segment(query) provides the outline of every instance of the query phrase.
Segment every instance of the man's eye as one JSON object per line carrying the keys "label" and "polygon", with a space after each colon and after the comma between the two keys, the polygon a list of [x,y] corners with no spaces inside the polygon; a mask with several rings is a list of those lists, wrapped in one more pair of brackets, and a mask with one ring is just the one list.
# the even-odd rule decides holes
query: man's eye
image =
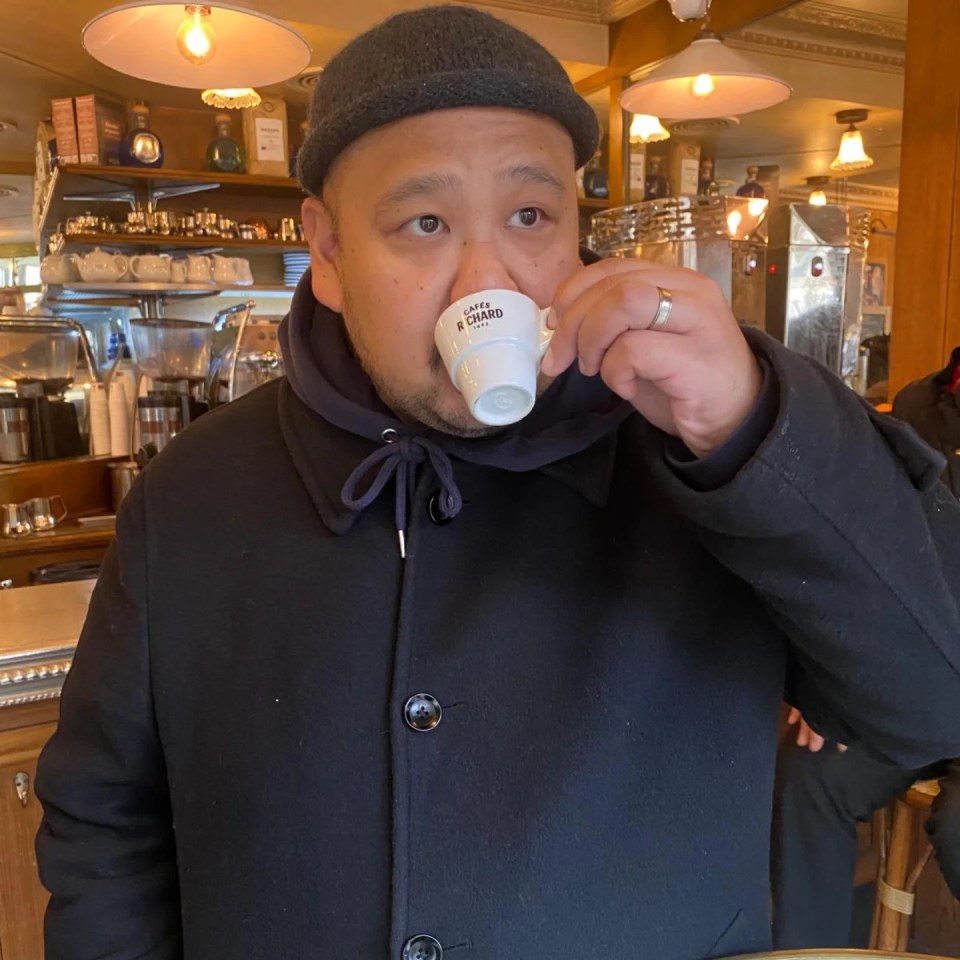
{"label": "man's eye", "polygon": [[512,215],[509,222],[513,225],[525,228],[535,227],[541,223],[544,217],[543,211],[538,208],[528,207],[519,210]]}
{"label": "man's eye", "polygon": [[405,226],[414,236],[423,237],[432,236],[438,234],[443,231],[445,225],[441,219],[434,215],[423,215],[412,220]]}

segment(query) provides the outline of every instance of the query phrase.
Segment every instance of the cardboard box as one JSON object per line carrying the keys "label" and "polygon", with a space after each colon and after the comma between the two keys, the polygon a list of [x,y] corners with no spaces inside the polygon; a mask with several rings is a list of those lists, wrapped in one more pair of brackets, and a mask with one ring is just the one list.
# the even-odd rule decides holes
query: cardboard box
{"label": "cardboard box", "polygon": [[59,164],[79,164],[79,151],[73,97],[51,99],[51,107]]}
{"label": "cardboard box", "polygon": [[679,139],[670,139],[670,159],[668,177],[671,187],[672,196],[697,195],[699,191],[699,175],[700,147],[699,142]]}
{"label": "cardboard box", "polygon": [[125,111],[119,104],[107,101],[94,95],[75,97],[75,109],[80,163],[107,165],[120,165],[119,148],[126,131]]}
{"label": "cardboard box", "polygon": [[243,135],[247,160],[247,171],[252,174],[282,177],[289,177],[289,140],[286,104],[282,98],[265,97],[257,107],[242,110]]}

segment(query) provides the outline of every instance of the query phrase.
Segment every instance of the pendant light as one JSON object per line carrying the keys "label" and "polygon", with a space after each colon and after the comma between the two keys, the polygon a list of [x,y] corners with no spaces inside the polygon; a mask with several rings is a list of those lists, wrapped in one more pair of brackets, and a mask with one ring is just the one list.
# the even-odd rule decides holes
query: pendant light
{"label": "pendant light", "polygon": [[828,199],[824,188],[830,184],[830,178],[826,176],[811,176],[806,178],[806,183],[811,189],[808,199],[809,204],[817,206],[824,206],[828,204]]}
{"label": "pendant light", "polygon": [[82,32],[82,45],[91,56],[118,72],[152,82],[201,90],[258,87],[281,82],[302,72],[311,59],[311,49],[302,36],[287,24],[254,10],[222,4],[201,5],[163,0],[136,0],[104,11],[88,22]]}
{"label": "pendant light", "polygon": [[710,8],[711,0],[668,0],[672,12],[675,18],[681,22],[687,22],[702,19],[706,16]]}
{"label": "pendant light", "polygon": [[262,101],[261,95],[254,88],[246,88],[208,89],[202,92],[201,99],[206,105],[221,109],[238,109],[251,108],[259,105]]}
{"label": "pendant light", "polygon": [[663,126],[658,117],[646,114],[635,114],[630,122],[629,137],[631,143],[650,143],[663,141],[670,138],[670,133]]}
{"label": "pendant light", "polygon": [[784,81],[765,71],[745,57],[727,47],[716,33],[704,29],[686,49],[668,60],[642,80],[627,88],[620,96],[621,107],[631,112],[652,114],[673,119],[702,119],[742,114],[772,106],[787,99],[792,93],[791,87]]}
{"label": "pendant light", "polygon": [[869,111],[865,109],[851,109],[837,112],[835,116],[838,124],[847,125],[848,129],[843,133],[837,155],[830,164],[830,169],[837,172],[847,173],[866,169],[872,166],[874,162],[872,158],[865,153],[861,131],[857,129],[856,124],[865,122],[869,115]]}

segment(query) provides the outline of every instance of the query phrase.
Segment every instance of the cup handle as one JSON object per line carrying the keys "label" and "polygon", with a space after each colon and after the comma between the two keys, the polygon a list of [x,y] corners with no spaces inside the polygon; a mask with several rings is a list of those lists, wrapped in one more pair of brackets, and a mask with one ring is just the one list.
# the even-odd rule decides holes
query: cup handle
{"label": "cup handle", "polygon": [[64,499],[61,495],[56,494],[50,497],[51,504],[55,509],[58,502],[62,513],[54,518],[57,525],[67,518],[68,512]]}
{"label": "cup handle", "polygon": [[546,352],[552,340],[555,331],[547,327],[546,322],[551,311],[550,307],[540,309],[539,353],[541,360]]}
{"label": "cup handle", "polygon": [[122,267],[121,277],[125,275],[128,271],[130,264],[127,257],[121,254],[115,254],[113,259],[115,263]]}
{"label": "cup handle", "polygon": [[128,268],[130,272],[135,278],[139,278],[138,269],[137,265],[141,259],[140,255],[136,255],[129,258]]}

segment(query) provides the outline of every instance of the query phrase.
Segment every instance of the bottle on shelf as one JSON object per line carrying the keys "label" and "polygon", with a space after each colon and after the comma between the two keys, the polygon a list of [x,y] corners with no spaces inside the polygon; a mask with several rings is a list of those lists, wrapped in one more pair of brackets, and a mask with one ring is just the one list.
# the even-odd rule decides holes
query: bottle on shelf
{"label": "bottle on shelf", "polygon": [[736,192],[736,196],[751,198],[766,198],[766,193],[763,187],[758,181],[759,167],[755,165],[752,165],[747,168],[747,178],[744,184],[739,187]]}
{"label": "bottle on shelf", "polygon": [[605,199],[609,197],[609,187],[607,173],[602,164],[601,155],[599,151],[591,158],[585,169],[583,182],[585,198]]}
{"label": "bottle on shelf", "polygon": [[290,153],[289,173],[291,178],[296,178],[297,174],[297,158],[299,151],[305,142],[308,131],[308,122],[305,120],[299,124],[300,138],[300,143],[291,146]]}
{"label": "bottle on shelf", "polygon": [[662,160],[660,156],[654,155],[647,158],[648,170],[645,179],[644,201],[665,198],[669,196],[669,185],[667,180],[660,171]]}
{"label": "bottle on shelf", "polygon": [[164,158],[163,145],[159,138],[150,128],[150,118],[149,109],[143,101],[138,101],[131,107],[129,130],[120,143],[120,163],[127,166],[157,168],[162,166]]}
{"label": "bottle on shelf", "polygon": [[713,157],[707,156],[702,156],[700,162],[698,192],[700,196],[716,197],[720,195],[720,189],[715,179],[714,172],[715,162]]}
{"label": "bottle on shelf", "polygon": [[207,168],[213,171],[238,174],[246,172],[245,154],[242,147],[232,136],[232,120],[229,114],[219,112],[216,116],[215,127],[215,136],[208,146],[206,154]]}

